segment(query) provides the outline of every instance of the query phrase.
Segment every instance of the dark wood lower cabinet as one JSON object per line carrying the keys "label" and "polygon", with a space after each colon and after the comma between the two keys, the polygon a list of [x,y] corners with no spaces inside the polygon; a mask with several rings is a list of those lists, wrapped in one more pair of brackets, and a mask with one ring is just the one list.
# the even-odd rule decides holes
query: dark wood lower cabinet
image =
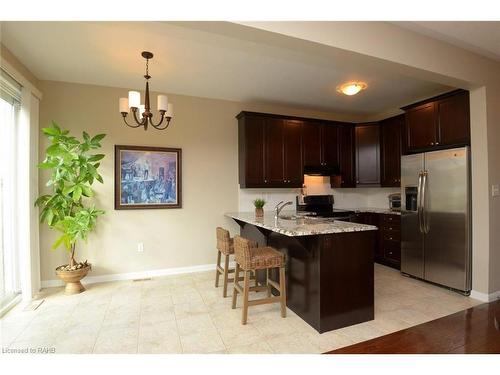
{"label": "dark wood lower cabinet", "polygon": [[364,213],[361,212],[356,214],[353,221],[359,223],[373,225],[378,227],[374,248],[375,262],[389,266],[400,270],[401,252],[401,234],[400,236],[401,219],[399,215],[394,214]]}

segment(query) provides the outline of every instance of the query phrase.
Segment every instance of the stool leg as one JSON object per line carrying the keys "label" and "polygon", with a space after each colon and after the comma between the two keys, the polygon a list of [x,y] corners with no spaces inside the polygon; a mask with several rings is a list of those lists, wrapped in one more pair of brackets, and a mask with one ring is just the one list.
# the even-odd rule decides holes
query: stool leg
{"label": "stool leg", "polygon": [[229,261],[229,255],[225,255],[224,274],[224,278],[223,293],[223,297],[226,298],[227,296],[227,289],[228,279]]}
{"label": "stool leg", "polygon": [[286,317],[286,286],[285,271],[285,267],[280,267],[280,272],[279,270],[280,276],[280,297],[281,311],[281,315],[283,318]]}
{"label": "stool leg", "polygon": [[248,308],[249,286],[250,271],[246,270],[244,270],[244,289],[243,301],[242,322],[244,326],[247,322]]}
{"label": "stool leg", "polygon": [[215,287],[218,287],[219,285],[219,278],[220,274],[219,270],[221,259],[221,252],[219,251],[217,251],[217,257],[216,270]]}
{"label": "stool leg", "polygon": [[269,269],[266,269],[266,279],[267,293],[267,297],[271,297],[271,285],[269,283]]}
{"label": "stool leg", "polygon": [[237,296],[238,291],[236,287],[238,284],[239,286],[239,276],[240,270],[239,265],[240,264],[236,263],[234,277],[234,283],[232,299],[232,309],[234,309],[236,308]]}

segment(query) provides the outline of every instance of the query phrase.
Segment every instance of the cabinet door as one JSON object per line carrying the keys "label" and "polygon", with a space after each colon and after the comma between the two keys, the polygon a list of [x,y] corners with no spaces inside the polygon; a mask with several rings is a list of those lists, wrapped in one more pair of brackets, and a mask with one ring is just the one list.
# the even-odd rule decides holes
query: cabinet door
{"label": "cabinet door", "polygon": [[401,132],[404,119],[404,115],[399,116],[388,119],[381,122],[381,186],[386,187],[400,187],[401,159]]}
{"label": "cabinet door", "polygon": [[439,142],[436,144],[445,145],[457,145],[457,146],[470,144],[470,126],[469,103],[469,92],[462,92],[462,93],[437,101],[438,123],[438,136]]}
{"label": "cabinet door", "polygon": [[407,150],[411,152],[425,149],[435,146],[437,134],[437,119],[435,107],[435,103],[431,102],[414,108],[408,109],[405,115],[406,117],[406,126]]}
{"label": "cabinet door", "polygon": [[270,119],[266,119],[265,134],[265,180],[267,184],[274,186],[285,184],[284,135],[284,120],[268,118]]}
{"label": "cabinet door", "polygon": [[379,124],[362,124],[355,127],[356,161],[356,185],[380,185],[380,128]]}
{"label": "cabinet door", "polygon": [[377,231],[375,238],[375,245],[374,249],[375,259],[378,260],[383,258],[383,250],[381,244],[381,240],[382,234],[380,228],[381,224],[381,215],[377,213],[366,213],[367,217],[366,224],[373,225],[379,228]]}
{"label": "cabinet door", "polygon": [[241,187],[261,187],[265,185],[265,168],[264,164],[265,150],[264,136],[265,132],[265,119],[258,117],[247,117],[239,120],[239,176]]}
{"label": "cabinet door", "polygon": [[301,187],[303,183],[302,149],[302,122],[289,120],[284,123],[284,141],[285,163],[285,183],[291,187]]}
{"label": "cabinet door", "polygon": [[323,128],[322,137],[322,160],[323,164],[331,167],[338,168],[339,164],[339,149],[338,145],[339,141],[338,132],[338,126],[331,124],[325,124],[321,127]]}
{"label": "cabinet door", "polygon": [[321,124],[313,122],[305,122],[303,126],[303,166],[312,166],[316,167],[322,165],[322,157],[321,138],[322,128]]}
{"label": "cabinet door", "polygon": [[354,176],[354,126],[350,125],[343,125],[339,127],[339,159],[341,179],[340,183],[340,187],[356,187]]}

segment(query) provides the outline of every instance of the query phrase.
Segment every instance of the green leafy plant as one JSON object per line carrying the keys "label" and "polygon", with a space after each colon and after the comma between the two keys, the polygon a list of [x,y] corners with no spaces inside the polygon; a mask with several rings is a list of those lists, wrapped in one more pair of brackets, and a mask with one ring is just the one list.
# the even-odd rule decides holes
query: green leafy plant
{"label": "green leafy plant", "polygon": [[258,198],[254,200],[253,203],[255,207],[255,208],[262,209],[266,203],[266,201],[265,200],[261,198]]}
{"label": "green leafy plant", "polygon": [[103,177],[97,172],[101,162],[105,155],[93,152],[101,147],[101,141],[106,134],[99,134],[91,137],[83,131],[83,142],[70,135],[68,130],[62,129],[53,121],[51,126],[41,130],[47,136],[51,144],[46,150],[46,155],[44,161],[38,165],[38,168],[51,170],[51,176],[47,183],[52,190],[51,194],[41,195],[34,204],[40,208],[40,221],[46,223],[52,229],[58,230],[61,234],[53,244],[52,249],[56,249],[62,244],[70,254],[70,267],[76,266],[75,247],[78,239],[86,240],[88,235],[95,227],[98,216],[105,213],[86,202],[95,195],[91,187],[96,180],[103,184]]}

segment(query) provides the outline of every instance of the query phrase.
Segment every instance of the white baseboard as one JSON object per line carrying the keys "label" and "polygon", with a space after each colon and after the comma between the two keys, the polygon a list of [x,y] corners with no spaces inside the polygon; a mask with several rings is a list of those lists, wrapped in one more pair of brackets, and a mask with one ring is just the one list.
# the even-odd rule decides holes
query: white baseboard
{"label": "white baseboard", "polygon": [[470,297],[483,302],[491,302],[500,299],[500,291],[498,291],[488,294],[472,290],[470,296]]}
{"label": "white baseboard", "polygon": [[[201,265],[186,267],[182,267],[163,269],[143,271],[126,273],[95,276],[87,276],[82,280],[82,284],[90,284],[103,282],[116,281],[139,279],[164,276],[173,275],[184,274],[207,271],[215,270],[215,264],[204,264],[206,265]],[[50,280],[42,280],[42,288],[63,286],[64,282],[59,279],[54,279]],[[230,262],[230,267],[234,267],[234,262]]]}

